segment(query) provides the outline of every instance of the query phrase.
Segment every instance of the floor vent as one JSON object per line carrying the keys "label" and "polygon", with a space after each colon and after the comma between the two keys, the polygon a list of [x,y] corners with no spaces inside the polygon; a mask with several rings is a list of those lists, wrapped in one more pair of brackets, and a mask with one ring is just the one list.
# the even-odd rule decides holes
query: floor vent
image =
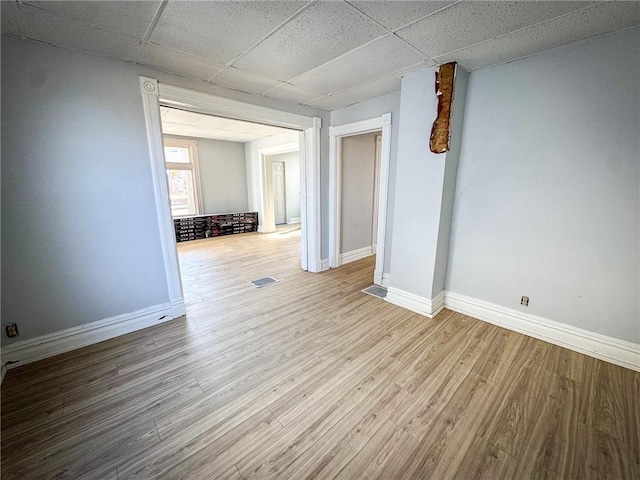
{"label": "floor vent", "polygon": [[372,286],[366,288],[361,291],[365,293],[379,298],[385,299],[384,298],[386,297],[387,293],[387,289],[376,285],[372,285]]}
{"label": "floor vent", "polygon": [[271,277],[265,277],[249,282],[255,287],[259,288],[270,285],[277,282],[277,280]]}

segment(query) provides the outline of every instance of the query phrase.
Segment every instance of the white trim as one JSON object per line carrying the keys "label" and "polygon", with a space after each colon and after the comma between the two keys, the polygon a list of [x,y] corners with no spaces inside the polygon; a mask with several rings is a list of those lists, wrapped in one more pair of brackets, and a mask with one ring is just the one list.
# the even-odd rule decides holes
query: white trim
{"label": "white trim", "polygon": [[374,273],[374,284],[381,286],[385,288],[388,288],[390,284],[390,274],[381,272],[382,271],[375,270]]}
{"label": "white trim", "polygon": [[356,261],[370,256],[375,253],[371,246],[365,247],[341,254],[340,257],[341,264],[344,264]]}
{"label": "white trim", "polygon": [[320,259],[322,260],[318,260],[316,267],[318,273],[319,272],[325,271],[330,269],[329,263],[329,259]]}
{"label": "white trim", "polygon": [[377,243],[376,248],[376,257],[375,270],[383,271],[384,269],[386,234],[388,195],[391,142],[391,113],[387,113],[382,116],[382,138],[381,153],[378,201],[379,205],[378,212],[378,229],[376,239]]}
{"label": "white trim", "polygon": [[3,347],[1,355],[3,365],[8,361],[19,361],[6,366],[10,369],[93,344],[171,320],[175,318],[172,312],[173,308],[172,303],[165,303],[137,311],[112,317],[27,340],[13,343]]}
{"label": "white trim", "polygon": [[262,211],[262,216],[259,220],[258,232],[263,233],[271,233],[276,231],[276,227],[274,205],[274,194],[270,174],[267,170],[267,163],[266,156],[299,151],[300,147],[299,142],[285,144],[258,148],[260,179],[259,185]]}
{"label": "white trim", "polygon": [[300,224],[301,222],[301,218],[299,217],[291,217],[289,222],[287,223],[290,224]]}
{"label": "white trim", "polygon": [[[201,113],[266,124],[305,131],[301,133],[300,160],[303,181],[301,187],[301,265],[304,270],[317,271],[321,248],[320,201],[320,137],[321,119],[282,111],[229,99],[169,85],[160,84],[152,78],[140,77],[140,81],[154,181],[154,186],[164,260],[171,301],[183,298],[173,225],[168,206],[168,190],[164,168],[164,158],[162,146],[162,131],[159,108],[160,102],[164,105]],[[161,171],[163,179],[158,178],[157,170]]]}
{"label": "white trim", "polygon": [[182,302],[182,306],[177,309],[185,311],[184,303],[173,220],[171,216],[164,155],[164,147],[158,93],[158,84],[155,79],[140,77],[140,87],[147,134],[156,210],[161,246],[164,262],[166,280],[170,303]]}
{"label": "white trim", "polygon": [[188,170],[192,172],[194,185],[195,203],[196,210],[194,214],[189,214],[184,216],[201,215],[204,211],[202,196],[200,173],[198,154],[197,141],[191,139],[177,138],[163,135],[163,147],[178,147],[187,148],[189,152],[189,164],[165,162],[165,170]]}
{"label": "white trim", "polygon": [[342,142],[341,138],[331,133],[335,127],[330,127],[330,164],[329,201],[329,259],[331,268],[338,268],[340,264],[341,216],[342,190],[341,186],[342,182],[341,168],[342,160],[341,156],[342,150]]}
{"label": "white trim", "polygon": [[[384,269],[389,175],[391,136],[391,113],[386,113],[378,117],[338,126],[330,126],[330,143],[329,204],[329,257],[331,268],[338,268],[341,264],[340,244],[341,230],[341,139],[344,137],[382,130],[382,139],[378,193],[377,231],[376,260],[375,270],[380,272]],[[381,285],[377,282],[374,274],[374,283]]]}
{"label": "white trim", "polygon": [[390,286],[387,290],[387,295],[384,299],[391,303],[431,318],[435,317],[444,307],[444,292],[441,292],[432,299],[429,299],[425,297]]}
{"label": "white trim", "polygon": [[309,271],[316,273],[323,270],[318,270],[318,261],[321,265],[321,227],[320,220],[321,216],[320,209],[320,135],[321,121],[320,117],[313,117],[313,127],[304,130],[304,149],[301,145],[301,172],[303,180],[301,187],[302,192],[301,199],[301,213],[302,231],[306,233],[303,238],[304,242],[302,247],[307,256]]}
{"label": "white trim", "polygon": [[381,116],[336,126],[330,126],[330,136],[343,137],[357,135],[364,133],[380,130],[384,124],[384,117],[389,116],[389,121],[390,123],[391,113],[386,113]]}
{"label": "white trim", "polygon": [[312,128],[314,124],[312,117],[286,112],[226,98],[212,95],[162,83],[158,85],[159,93],[164,105],[197,112],[253,122],[296,129]]}
{"label": "white trim", "polygon": [[446,291],[445,296],[445,305],[449,309],[487,322],[514,331],[602,360],[640,372],[640,345],[585,330],[515,310],[463,295]]}
{"label": "white trim", "polygon": [[264,155],[274,155],[284,153],[288,153],[298,151],[300,150],[300,146],[298,142],[293,142],[295,143],[291,143],[280,145],[264,147],[258,150]]}

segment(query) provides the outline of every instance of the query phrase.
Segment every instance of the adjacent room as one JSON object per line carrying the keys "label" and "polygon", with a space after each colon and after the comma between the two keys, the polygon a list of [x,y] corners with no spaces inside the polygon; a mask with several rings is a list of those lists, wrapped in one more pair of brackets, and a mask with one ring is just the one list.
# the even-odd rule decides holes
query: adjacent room
{"label": "adjacent room", "polygon": [[155,0],[118,2],[5,0],[1,2],[1,332],[0,478],[5,479],[441,479],[640,479],[640,1],[372,1],[348,0],[216,1]]}
{"label": "adjacent room", "polygon": [[[193,305],[207,298],[215,298],[244,275],[247,282],[261,278],[259,263],[271,264],[272,257],[285,251],[289,254],[283,259],[286,265],[300,265],[300,160],[299,131],[219,117],[161,106],[162,133],[171,218],[173,222],[180,266],[180,277],[186,305]],[[257,232],[274,235],[250,263],[246,259],[247,251],[260,240],[248,237]],[[233,276],[219,271],[222,265],[236,272]],[[243,256],[249,264],[246,270],[238,267]]]}

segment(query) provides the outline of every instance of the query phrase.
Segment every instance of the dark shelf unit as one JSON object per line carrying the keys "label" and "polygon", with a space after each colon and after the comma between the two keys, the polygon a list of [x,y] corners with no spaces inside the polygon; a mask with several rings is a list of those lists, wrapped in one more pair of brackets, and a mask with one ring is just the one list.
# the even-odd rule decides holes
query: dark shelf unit
{"label": "dark shelf unit", "polygon": [[174,223],[176,241],[179,242],[209,238],[218,236],[236,234],[252,232],[256,232],[258,227],[258,212],[248,212],[246,213],[237,213],[195,216],[175,218]]}

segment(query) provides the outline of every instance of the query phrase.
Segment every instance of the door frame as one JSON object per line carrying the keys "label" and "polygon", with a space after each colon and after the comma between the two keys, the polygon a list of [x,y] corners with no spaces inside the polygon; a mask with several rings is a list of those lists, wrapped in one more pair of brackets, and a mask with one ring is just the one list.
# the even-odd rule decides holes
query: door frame
{"label": "door frame", "polygon": [[331,126],[329,130],[330,142],[329,227],[329,256],[330,268],[337,268],[341,266],[341,255],[340,240],[341,236],[342,176],[341,172],[342,160],[341,144],[342,138],[355,135],[382,131],[382,140],[380,166],[378,209],[377,216],[378,220],[375,270],[374,271],[374,283],[382,287],[386,238],[386,227],[389,173],[391,134],[391,113],[386,113],[381,116],[338,126]]}
{"label": "door frame", "polygon": [[[266,157],[270,155],[293,152],[302,150],[302,139],[298,142],[259,148],[258,152],[260,164],[260,171],[261,177],[260,181],[261,187],[261,197],[263,216],[260,229],[261,233],[268,233],[276,231],[274,208],[273,207],[273,192],[267,169]],[[301,188],[304,183],[303,170],[301,167]],[[301,202],[301,212],[303,207]]]}
{"label": "door frame", "polygon": [[[301,268],[311,272],[318,272],[322,270],[320,226],[320,137],[321,119],[287,112],[161,83],[152,78],[140,76],[139,81],[144,113],[159,233],[168,292],[174,318],[186,314],[173,221],[171,216],[168,187],[165,170],[160,104],[201,113],[301,130],[300,163],[302,172],[301,195]],[[264,200],[264,190],[263,186],[261,196]]]}
{"label": "door frame", "polygon": [[286,180],[285,161],[281,160],[272,160],[268,165],[268,170],[270,170],[271,184],[272,189],[273,197],[270,201],[273,206],[274,210],[274,220],[275,222],[276,212],[277,211],[275,202],[276,198],[276,187],[274,165],[276,163],[280,164],[282,169],[281,175],[282,179],[282,194],[284,211],[283,212],[283,222],[279,223],[276,222],[276,226],[279,225],[287,224],[287,207],[286,184]]}

